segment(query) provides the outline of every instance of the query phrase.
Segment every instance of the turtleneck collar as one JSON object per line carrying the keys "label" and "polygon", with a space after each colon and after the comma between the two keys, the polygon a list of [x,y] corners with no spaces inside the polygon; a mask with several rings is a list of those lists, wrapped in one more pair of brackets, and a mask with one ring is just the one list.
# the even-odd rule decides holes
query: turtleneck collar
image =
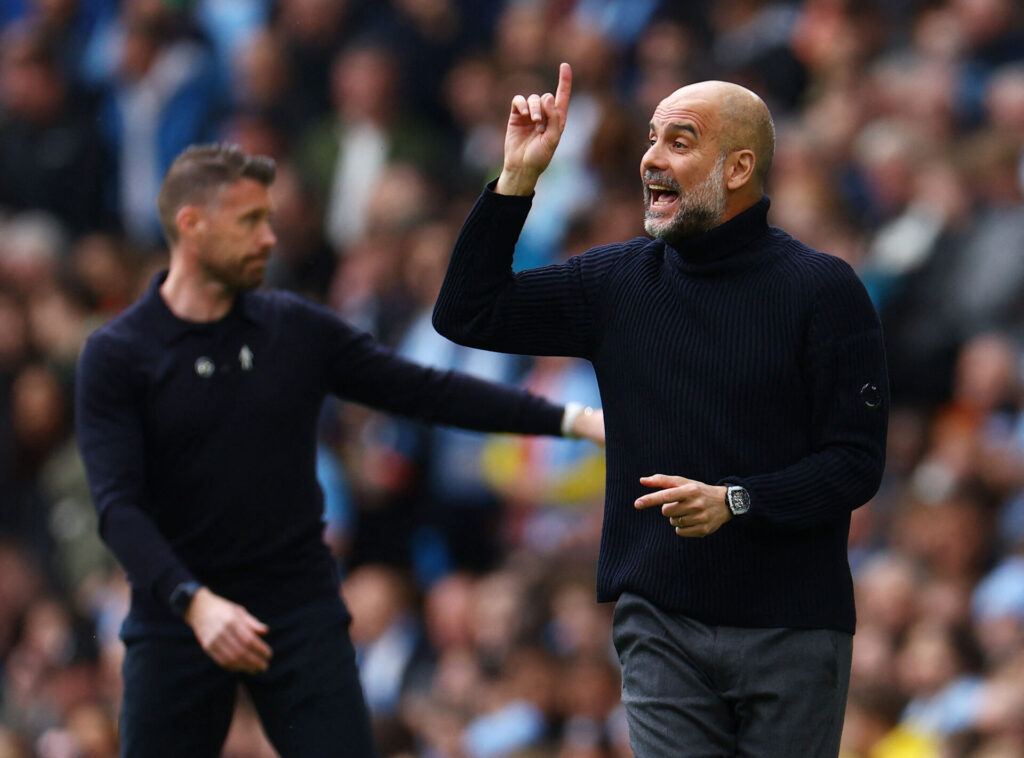
{"label": "turtleneck collar", "polygon": [[666,253],[684,272],[696,274],[724,273],[746,268],[767,252],[762,247],[750,247],[750,243],[768,231],[767,216],[770,200],[764,195],[757,203],[726,222],[706,232],[686,238],[678,247],[666,244]]}

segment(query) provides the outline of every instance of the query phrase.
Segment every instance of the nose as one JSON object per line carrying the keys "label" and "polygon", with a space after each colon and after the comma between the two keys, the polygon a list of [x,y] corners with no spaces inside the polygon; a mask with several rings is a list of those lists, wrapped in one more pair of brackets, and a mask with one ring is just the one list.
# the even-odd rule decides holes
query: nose
{"label": "nose", "polygon": [[261,236],[262,245],[268,247],[273,247],[277,242],[277,238],[269,221],[264,221]]}
{"label": "nose", "polygon": [[642,175],[651,169],[658,170],[664,170],[667,168],[666,157],[666,151],[661,148],[660,141],[655,141],[647,150],[642,157],[640,167]]}

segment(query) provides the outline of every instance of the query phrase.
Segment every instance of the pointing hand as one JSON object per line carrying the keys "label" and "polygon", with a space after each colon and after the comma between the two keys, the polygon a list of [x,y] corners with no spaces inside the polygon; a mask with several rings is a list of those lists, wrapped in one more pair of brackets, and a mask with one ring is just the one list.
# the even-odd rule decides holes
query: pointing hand
{"label": "pointing hand", "polygon": [[503,169],[496,186],[498,194],[515,195],[529,195],[533,190],[540,175],[549,164],[565,127],[572,83],[572,72],[569,63],[560,63],[557,89],[554,95],[549,92],[542,95],[531,94],[528,98],[520,94],[513,97],[505,140]]}
{"label": "pointing hand", "polygon": [[640,478],[640,484],[659,490],[636,499],[634,506],[639,509],[660,505],[662,515],[667,517],[676,534],[682,537],[707,537],[733,517],[724,500],[727,487],[710,485],[683,477],[656,474]]}

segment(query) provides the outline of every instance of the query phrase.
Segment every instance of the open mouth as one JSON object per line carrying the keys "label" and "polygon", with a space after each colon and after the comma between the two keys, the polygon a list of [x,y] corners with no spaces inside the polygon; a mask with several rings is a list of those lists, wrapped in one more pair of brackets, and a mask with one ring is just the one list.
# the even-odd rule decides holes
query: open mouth
{"label": "open mouth", "polygon": [[678,190],[663,184],[652,183],[647,186],[650,196],[650,207],[656,209],[662,209],[667,208],[675,203],[679,198],[679,194]]}

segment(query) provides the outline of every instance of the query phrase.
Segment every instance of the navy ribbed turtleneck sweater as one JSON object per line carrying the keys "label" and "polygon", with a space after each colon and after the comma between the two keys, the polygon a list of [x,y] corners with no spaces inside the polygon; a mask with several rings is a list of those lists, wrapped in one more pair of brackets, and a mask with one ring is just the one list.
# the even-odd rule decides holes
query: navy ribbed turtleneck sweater
{"label": "navy ribbed turtleneck sweater", "polygon": [[[563,264],[512,274],[513,249],[531,205],[531,198],[502,196],[487,189],[462,228],[433,317],[437,331],[462,344],[514,353],[579,356],[593,362],[603,398],[607,438],[606,504],[597,579],[598,600],[610,601],[626,590],[707,623],[736,626],[829,628],[853,632],[855,620],[847,547],[850,512],[874,496],[883,470],[888,404],[887,376],[879,320],[859,279],[844,261],[811,249],[767,223],[768,199],[677,249],[647,237],[594,249]],[[632,503],[648,491],[637,480],[652,473],[678,475],[712,484],[738,483],[750,490],[752,509],[706,538],[679,538],[657,508],[636,511]]]}

